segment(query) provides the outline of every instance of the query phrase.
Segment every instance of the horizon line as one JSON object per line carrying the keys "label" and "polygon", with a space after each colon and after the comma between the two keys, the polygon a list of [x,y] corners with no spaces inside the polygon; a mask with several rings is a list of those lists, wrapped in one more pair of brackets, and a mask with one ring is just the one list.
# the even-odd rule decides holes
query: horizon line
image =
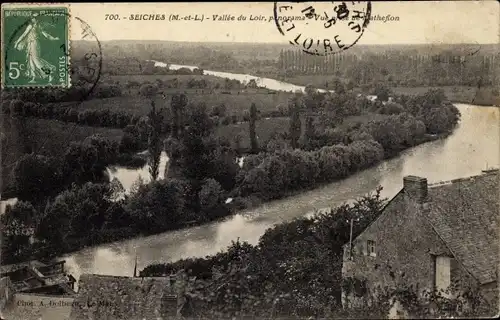
{"label": "horizon line", "polygon": [[[123,41],[148,42],[154,41],[159,42],[175,42],[184,43],[201,44],[205,43],[230,44],[238,44],[267,45],[290,45],[289,43],[283,42],[259,42],[237,41],[199,41],[177,40],[170,40],[140,39],[112,39],[110,40],[99,40],[99,42]],[[355,46],[378,46],[395,45],[393,46],[402,45],[496,45],[500,46],[500,43],[493,42],[491,43],[465,42],[463,43],[392,43],[370,44],[358,44]],[[93,40],[78,39],[70,40],[71,41],[83,41],[92,42]]]}

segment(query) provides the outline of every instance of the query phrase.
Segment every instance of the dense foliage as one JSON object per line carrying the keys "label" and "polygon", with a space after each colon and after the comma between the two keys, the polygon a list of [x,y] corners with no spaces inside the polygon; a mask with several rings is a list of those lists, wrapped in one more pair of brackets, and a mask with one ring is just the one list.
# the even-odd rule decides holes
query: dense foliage
{"label": "dense foliage", "polygon": [[[251,105],[249,114],[250,138],[255,153],[246,155],[241,168],[236,162],[236,155],[243,151],[225,139],[217,136],[215,130],[217,122],[213,114],[222,114],[224,107],[208,110],[205,104],[190,104],[185,94],[173,95],[169,109],[157,108],[153,102],[149,114],[126,126],[120,144],[96,136],[92,136],[78,143],[72,143],[60,160],[31,153],[19,160],[13,171],[14,183],[20,200],[31,202],[42,218],[30,225],[36,232],[37,245],[54,246],[62,240],[68,244],[58,248],[63,251],[99,241],[139,233],[153,233],[178,228],[190,223],[201,223],[226,216],[234,209],[244,207],[247,199],[265,201],[281,198],[291,193],[344,178],[355,172],[369,167],[402,150],[433,138],[430,134],[448,134],[459,121],[459,111],[447,101],[442,91],[432,90],[421,96],[395,96],[391,91],[379,86],[375,90],[388,94],[387,102],[380,101],[370,102],[345,90],[333,93],[320,93],[308,86],[305,94],[296,93],[290,101],[286,114],[291,118],[288,130],[278,131],[268,140],[257,146],[258,138],[255,123],[259,114],[255,104]],[[95,188],[112,188],[106,173],[107,165],[117,162],[123,152],[147,149],[153,182],[146,185],[138,185],[130,195],[112,200],[109,191],[102,190],[89,194],[92,184],[81,190],[87,183],[96,184]],[[77,229],[78,217],[85,216],[90,208],[73,206],[71,218],[62,213],[71,201],[79,201],[89,195],[88,205],[93,208],[95,217],[85,229]],[[155,181],[158,174],[159,156],[163,147],[170,156],[171,179]],[[49,235],[48,231],[62,218],[65,222],[57,232]],[[379,115],[365,121],[346,121],[352,117],[363,119],[365,114]],[[9,105],[14,109],[22,109],[23,102],[14,99]],[[162,144],[160,138],[170,131],[170,136]],[[233,204],[224,203],[229,196],[235,199]],[[93,230],[90,237],[83,230]],[[93,199],[101,192],[101,199]]]}
{"label": "dense foliage", "polygon": [[342,258],[342,247],[349,239],[349,219],[355,219],[354,237],[362,230],[378,215],[386,200],[380,197],[380,188],[374,193],[361,198],[351,205],[343,205],[334,209],[329,213],[318,214],[310,218],[302,218],[279,224],[266,231],[256,246],[243,242],[234,242],[226,251],[204,258],[185,259],[169,264],[161,264],[148,266],[141,272],[141,276],[163,276],[183,270],[190,276],[195,276],[200,280],[189,293],[194,303],[208,303],[198,310],[203,310],[213,316],[236,316],[242,313],[260,316],[269,315],[270,310],[289,316],[297,316],[324,315],[327,309],[337,309],[340,305],[340,289]]}

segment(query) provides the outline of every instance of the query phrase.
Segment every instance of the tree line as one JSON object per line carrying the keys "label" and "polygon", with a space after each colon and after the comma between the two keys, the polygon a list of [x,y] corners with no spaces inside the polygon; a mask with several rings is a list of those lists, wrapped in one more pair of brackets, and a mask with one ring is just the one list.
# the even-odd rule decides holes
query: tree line
{"label": "tree line", "polygon": [[446,52],[442,52],[438,55],[428,54],[404,54],[396,51],[392,52],[359,54],[346,52],[341,55],[330,55],[324,57],[304,54],[301,50],[290,49],[281,51],[277,63],[277,67],[281,75],[290,77],[295,75],[312,74],[331,75],[340,76],[359,85],[368,84],[380,81],[385,81],[393,85],[405,86],[440,85],[476,85],[480,82],[482,86],[490,86],[498,81],[497,73],[500,67],[500,61],[495,54],[473,54]]}

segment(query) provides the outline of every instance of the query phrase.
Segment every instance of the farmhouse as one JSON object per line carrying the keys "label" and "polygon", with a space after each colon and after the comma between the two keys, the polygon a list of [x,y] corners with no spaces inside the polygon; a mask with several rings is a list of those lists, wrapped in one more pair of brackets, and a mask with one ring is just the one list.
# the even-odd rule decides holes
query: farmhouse
{"label": "farmhouse", "polygon": [[344,307],[365,303],[369,304],[374,302],[384,290],[409,287],[421,298],[425,291],[439,291],[444,297],[452,298],[470,288],[476,288],[491,313],[496,315],[498,308],[499,228],[499,170],[486,170],[481,175],[428,185],[427,179],[414,176],[406,176],[403,180],[403,187],[387,205],[376,220],[354,239],[344,246],[343,268],[342,272],[344,283],[342,296]]}

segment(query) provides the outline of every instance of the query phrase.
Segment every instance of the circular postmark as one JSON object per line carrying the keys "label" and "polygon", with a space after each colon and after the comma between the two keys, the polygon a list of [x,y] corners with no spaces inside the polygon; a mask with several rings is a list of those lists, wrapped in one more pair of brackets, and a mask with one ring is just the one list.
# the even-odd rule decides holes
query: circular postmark
{"label": "circular postmark", "polygon": [[[72,91],[72,95],[78,95],[80,101],[87,100],[95,89],[100,79],[102,70],[102,49],[101,44],[89,24],[79,17],[73,17],[67,12],[55,9],[40,11],[33,16],[27,16],[23,22],[11,32],[6,41],[4,56],[4,65],[7,69],[13,63],[7,63],[11,55],[19,54],[20,49],[25,51],[25,58],[14,66],[24,65],[25,71],[30,63],[43,76],[48,77],[65,76],[69,78],[66,84],[55,85],[49,84],[39,85],[35,82],[30,86],[18,87],[14,86],[8,87],[15,90],[32,89],[52,90],[61,88]],[[44,61],[39,57],[33,58],[32,49],[28,51],[27,45],[23,47],[19,45],[19,39],[26,38],[29,30],[36,24],[41,34],[46,37],[51,37],[54,42],[48,55],[58,57],[56,63]],[[67,24],[64,37],[56,37],[50,36],[51,31],[65,23]],[[70,31],[75,31],[80,34],[82,39],[76,43],[70,41]],[[40,43],[36,43],[36,54],[40,55]],[[31,36],[30,41],[39,40]],[[36,72],[33,72],[33,79],[35,79]],[[43,65],[39,67],[41,61]]]}
{"label": "circular postmark", "polygon": [[371,2],[361,1],[333,1],[329,2],[274,2],[274,21],[279,32],[288,39],[290,44],[299,47],[306,53],[314,55],[325,55],[338,53],[348,49],[355,45],[362,36],[365,29],[369,24],[371,11]]}

